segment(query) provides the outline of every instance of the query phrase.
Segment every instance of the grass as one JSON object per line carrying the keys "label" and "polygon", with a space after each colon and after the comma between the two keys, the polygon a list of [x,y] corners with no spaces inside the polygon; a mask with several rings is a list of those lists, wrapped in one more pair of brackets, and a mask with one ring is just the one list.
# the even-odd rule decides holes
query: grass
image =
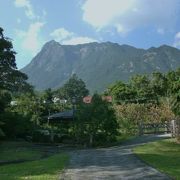
{"label": "grass", "polygon": [[118,136],[117,138],[117,142],[120,144],[133,139],[137,136],[133,135],[135,136],[131,135],[121,134],[123,135]]}
{"label": "grass", "polygon": [[0,162],[8,161],[25,160],[31,160],[38,159],[43,155],[42,152],[38,151],[39,150],[34,150],[32,149],[32,145],[30,143],[22,142],[4,142],[0,143]]}
{"label": "grass", "polygon": [[3,180],[19,180],[23,179],[38,180],[48,180],[59,179],[60,174],[68,161],[68,156],[65,154],[57,154],[48,158],[40,160],[30,162],[20,163],[21,164],[5,165],[0,167],[0,179]]}
{"label": "grass", "polygon": [[146,144],[141,146],[136,147],[133,151],[143,160],[157,169],[169,175],[174,178],[179,180],[180,178],[180,144],[177,144],[174,139],[166,139],[168,140],[163,140],[151,143]]}

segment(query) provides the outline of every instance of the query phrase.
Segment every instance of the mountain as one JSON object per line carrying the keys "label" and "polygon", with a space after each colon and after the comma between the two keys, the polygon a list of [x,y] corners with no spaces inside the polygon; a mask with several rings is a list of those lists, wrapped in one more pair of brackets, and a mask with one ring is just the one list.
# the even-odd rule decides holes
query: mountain
{"label": "mountain", "polygon": [[41,50],[26,67],[24,67],[21,71],[25,73],[29,76],[29,82],[37,88],[35,89],[41,90],[49,88],[57,88],[62,86],[70,77],[74,73],[84,80],[87,86],[91,92],[98,91],[102,91],[110,84],[118,80],[127,81],[132,75],[137,74],[142,74],[146,73],[148,74],[154,71],[166,72],[170,70],[173,70],[180,66],[180,50],[166,45],[161,46],[157,48],[153,47],[147,50],[143,49],[139,49],[128,45],[120,45],[116,43],[107,42],[101,43],[91,43],[79,45],[61,45],[53,40],[46,43]]}

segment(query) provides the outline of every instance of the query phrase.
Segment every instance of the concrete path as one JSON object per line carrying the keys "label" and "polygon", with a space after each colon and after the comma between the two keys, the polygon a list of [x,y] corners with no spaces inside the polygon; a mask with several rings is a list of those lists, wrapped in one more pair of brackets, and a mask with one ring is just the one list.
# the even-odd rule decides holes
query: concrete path
{"label": "concrete path", "polygon": [[151,180],[169,180],[170,178],[144,163],[135,156],[132,152],[132,148],[138,145],[149,142],[164,138],[167,138],[167,136],[149,135],[151,136],[143,136],[128,142],[120,146],[113,147],[109,148],[96,149],[82,150],[78,150],[70,153],[71,158],[69,167],[65,171],[60,179],[63,180],[122,180]]}

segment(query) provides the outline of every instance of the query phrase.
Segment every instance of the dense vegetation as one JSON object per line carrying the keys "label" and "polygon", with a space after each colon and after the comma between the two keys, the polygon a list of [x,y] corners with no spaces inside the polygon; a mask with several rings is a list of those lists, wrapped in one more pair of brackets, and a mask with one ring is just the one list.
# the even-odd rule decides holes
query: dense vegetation
{"label": "dense vegetation", "polygon": [[[129,133],[138,133],[133,131],[137,130],[134,127],[142,123],[154,123],[167,122],[173,119],[177,119],[177,126],[179,126],[180,100],[180,68],[174,71],[171,71],[165,74],[158,72],[154,72],[151,76],[143,75],[137,75],[132,77],[128,83],[124,83],[119,81],[109,87],[105,92],[105,94],[111,94],[113,97],[118,120],[121,126],[120,130]],[[179,132],[176,133],[179,134]]]}

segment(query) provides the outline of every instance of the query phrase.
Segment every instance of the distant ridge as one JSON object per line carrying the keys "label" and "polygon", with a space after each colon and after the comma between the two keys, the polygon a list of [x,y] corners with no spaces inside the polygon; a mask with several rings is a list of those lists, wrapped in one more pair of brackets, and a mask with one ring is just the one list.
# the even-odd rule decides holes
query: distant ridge
{"label": "distant ridge", "polygon": [[49,88],[57,88],[62,86],[70,77],[74,72],[81,78],[85,81],[87,86],[91,92],[97,91],[101,92],[110,84],[118,80],[127,81],[132,75],[137,74],[142,74],[146,73],[148,74],[154,71],[166,72],[170,70],[173,70],[180,66],[180,50],[170,46],[164,45],[157,48],[153,47],[146,50],[144,49],[139,49],[132,46],[126,45],[120,45],[116,43],[109,42],[99,43],[96,42],[78,45],[61,45],[53,40],[48,42],[44,45],[42,49],[32,60],[27,66],[22,69],[22,72],[25,72],[29,77],[29,82],[37,88],[35,89],[42,90]]}

